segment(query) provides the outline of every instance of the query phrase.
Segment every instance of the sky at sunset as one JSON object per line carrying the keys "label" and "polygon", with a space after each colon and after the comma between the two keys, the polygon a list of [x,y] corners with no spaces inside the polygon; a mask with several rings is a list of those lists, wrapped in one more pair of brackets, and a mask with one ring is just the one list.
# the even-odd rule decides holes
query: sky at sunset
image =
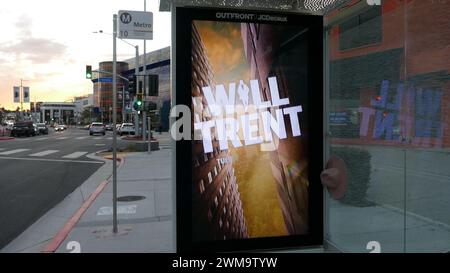
{"label": "sky at sunset", "polygon": [[[30,86],[30,97],[32,101],[65,101],[77,96],[92,93],[92,82],[85,79],[85,66],[91,64],[95,70],[100,61],[112,61],[112,36],[105,34],[95,34],[91,32],[102,30],[106,33],[112,33],[112,15],[120,10],[144,10],[144,0],[81,0],[73,1],[41,0],[37,1],[29,0],[4,0],[0,6],[0,108],[15,109],[19,104],[13,104],[13,86],[20,86],[20,80],[24,79],[23,86]],[[147,11],[153,12],[154,27],[153,40],[147,41],[147,52],[165,47],[170,45],[170,12],[158,12],[158,0],[147,0]],[[135,56],[135,48],[117,40],[117,60],[124,60]],[[143,54],[143,42],[139,40],[126,40],[131,43],[139,45],[140,54]],[[29,104],[24,104],[24,108],[28,108]]]}

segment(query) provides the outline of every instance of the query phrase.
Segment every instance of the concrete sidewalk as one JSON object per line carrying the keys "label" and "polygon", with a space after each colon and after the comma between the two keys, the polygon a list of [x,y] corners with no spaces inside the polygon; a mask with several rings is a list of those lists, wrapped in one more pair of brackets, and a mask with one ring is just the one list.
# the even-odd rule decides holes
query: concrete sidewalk
{"label": "concrete sidewalk", "polygon": [[[50,246],[61,233],[67,235],[54,251],[57,252],[72,252],[73,250],[83,252],[174,252],[174,235],[172,214],[171,149],[162,149],[149,154],[145,152],[127,154],[122,166],[118,168],[118,198],[122,197],[124,201],[118,202],[118,218],[119,230],[117,234],[112,233],[112,178],[99,192],[102,182],[111,174],[112,164],[110,160],[77,189],[30,227],[17,238],[4,248],[0,252],[41,252]],[[90,196],[94,191],[99,191],[98,195],[84,212],[79,219],[74,222],[74,217],[86,203]],[[71,222],[76,224],[72,226],[67,224]]]}
{"label": "concrete sidewalk", "polygon": [[171,150],[163,149],[150,153],[135,153],[127,156],[123,166],[118,172],[118,197],[129,200],[122,202],[118,202],[118,234],[113,234],[112,229],[112,183],[108,183],[106,187],[100,194],[71,231],[56,252],[68,252],[67,247],[74,242],[79,243],[81,252],[174,252],[174,234],[172,218],[171,175]]}

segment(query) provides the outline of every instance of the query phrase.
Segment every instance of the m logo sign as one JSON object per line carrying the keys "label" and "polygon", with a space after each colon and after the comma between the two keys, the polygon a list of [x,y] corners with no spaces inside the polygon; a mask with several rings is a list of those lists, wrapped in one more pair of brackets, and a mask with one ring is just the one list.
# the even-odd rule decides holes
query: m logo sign
{"label": "m logo sign", "polygon": [[125,12],[121,14],[120,17],[121,22],[125,24],[129,24],[132,20],[132,18],[131,14],[130,14],[126,12]]}

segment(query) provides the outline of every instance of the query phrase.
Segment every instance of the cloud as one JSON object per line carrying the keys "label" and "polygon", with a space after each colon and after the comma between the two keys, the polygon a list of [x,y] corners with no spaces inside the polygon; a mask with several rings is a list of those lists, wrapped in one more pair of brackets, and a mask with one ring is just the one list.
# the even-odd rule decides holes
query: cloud
{"label": "cloud", "polygon": [[28,15],[24,14],[20,16],[18,21],[14,24],[17,29],[19,34],[24,37],[31,36],[32,20]]}
{"label": "cloud", "polygon": [[6,43],[0,43],[0,52],[6,55],[13,56],[18,60],[28,60],[34,64],[42,64],[49,63],[54,60],[64,59],[67,47],[67,46],[49,39],[32,37],[31,31],[32,25],[32,21],[30,17],[23,14],[15,24],[19,34],[17,41]]}

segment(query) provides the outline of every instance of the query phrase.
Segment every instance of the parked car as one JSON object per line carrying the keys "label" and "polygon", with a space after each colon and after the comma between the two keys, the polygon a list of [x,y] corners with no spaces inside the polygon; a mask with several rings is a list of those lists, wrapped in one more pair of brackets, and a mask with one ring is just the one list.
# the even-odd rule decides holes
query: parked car
{"label": "parked car", "polygon": [[105,127],[106,131],[113,131],[113,126],[115,125],[111,124],[107,124]]}
{"label": "parked car", "polygon": [[130,134],[134,135],[135,133],[134,125],[131,123],[122,123],[119,129],[118,135],[119,134],[121,136],[125,134],[131,135]]}
{"label": "parked car", "polygon": [[48,134],[48,128],[45,123],[36,123],[37,129],[38,127],[39,134]]}
{"label": "parked car", "polygon": [[32,122],[16,122],[13,127],[10,134],[12,137],[25,136],[32,136],[36,135],[36,133]]}
{"label": "parked car", "polygon": [[89,134],[91,135],[96,134],[100,134],[105,135],[106,133],[106,129],[104,124],[102,123],[97,122],[93,122],[90,126],[89,130]]}
{"label": "parked car", "polygon": [[31,135],[33,136],[40,135],[39,129],[36,124],[33,124],[33,132],[35,132]]}
{"label": "parked car", "polygon": [[55,132],[62,131],[63,131],[67,128],[63,125],[55,125],[54,128]]}

